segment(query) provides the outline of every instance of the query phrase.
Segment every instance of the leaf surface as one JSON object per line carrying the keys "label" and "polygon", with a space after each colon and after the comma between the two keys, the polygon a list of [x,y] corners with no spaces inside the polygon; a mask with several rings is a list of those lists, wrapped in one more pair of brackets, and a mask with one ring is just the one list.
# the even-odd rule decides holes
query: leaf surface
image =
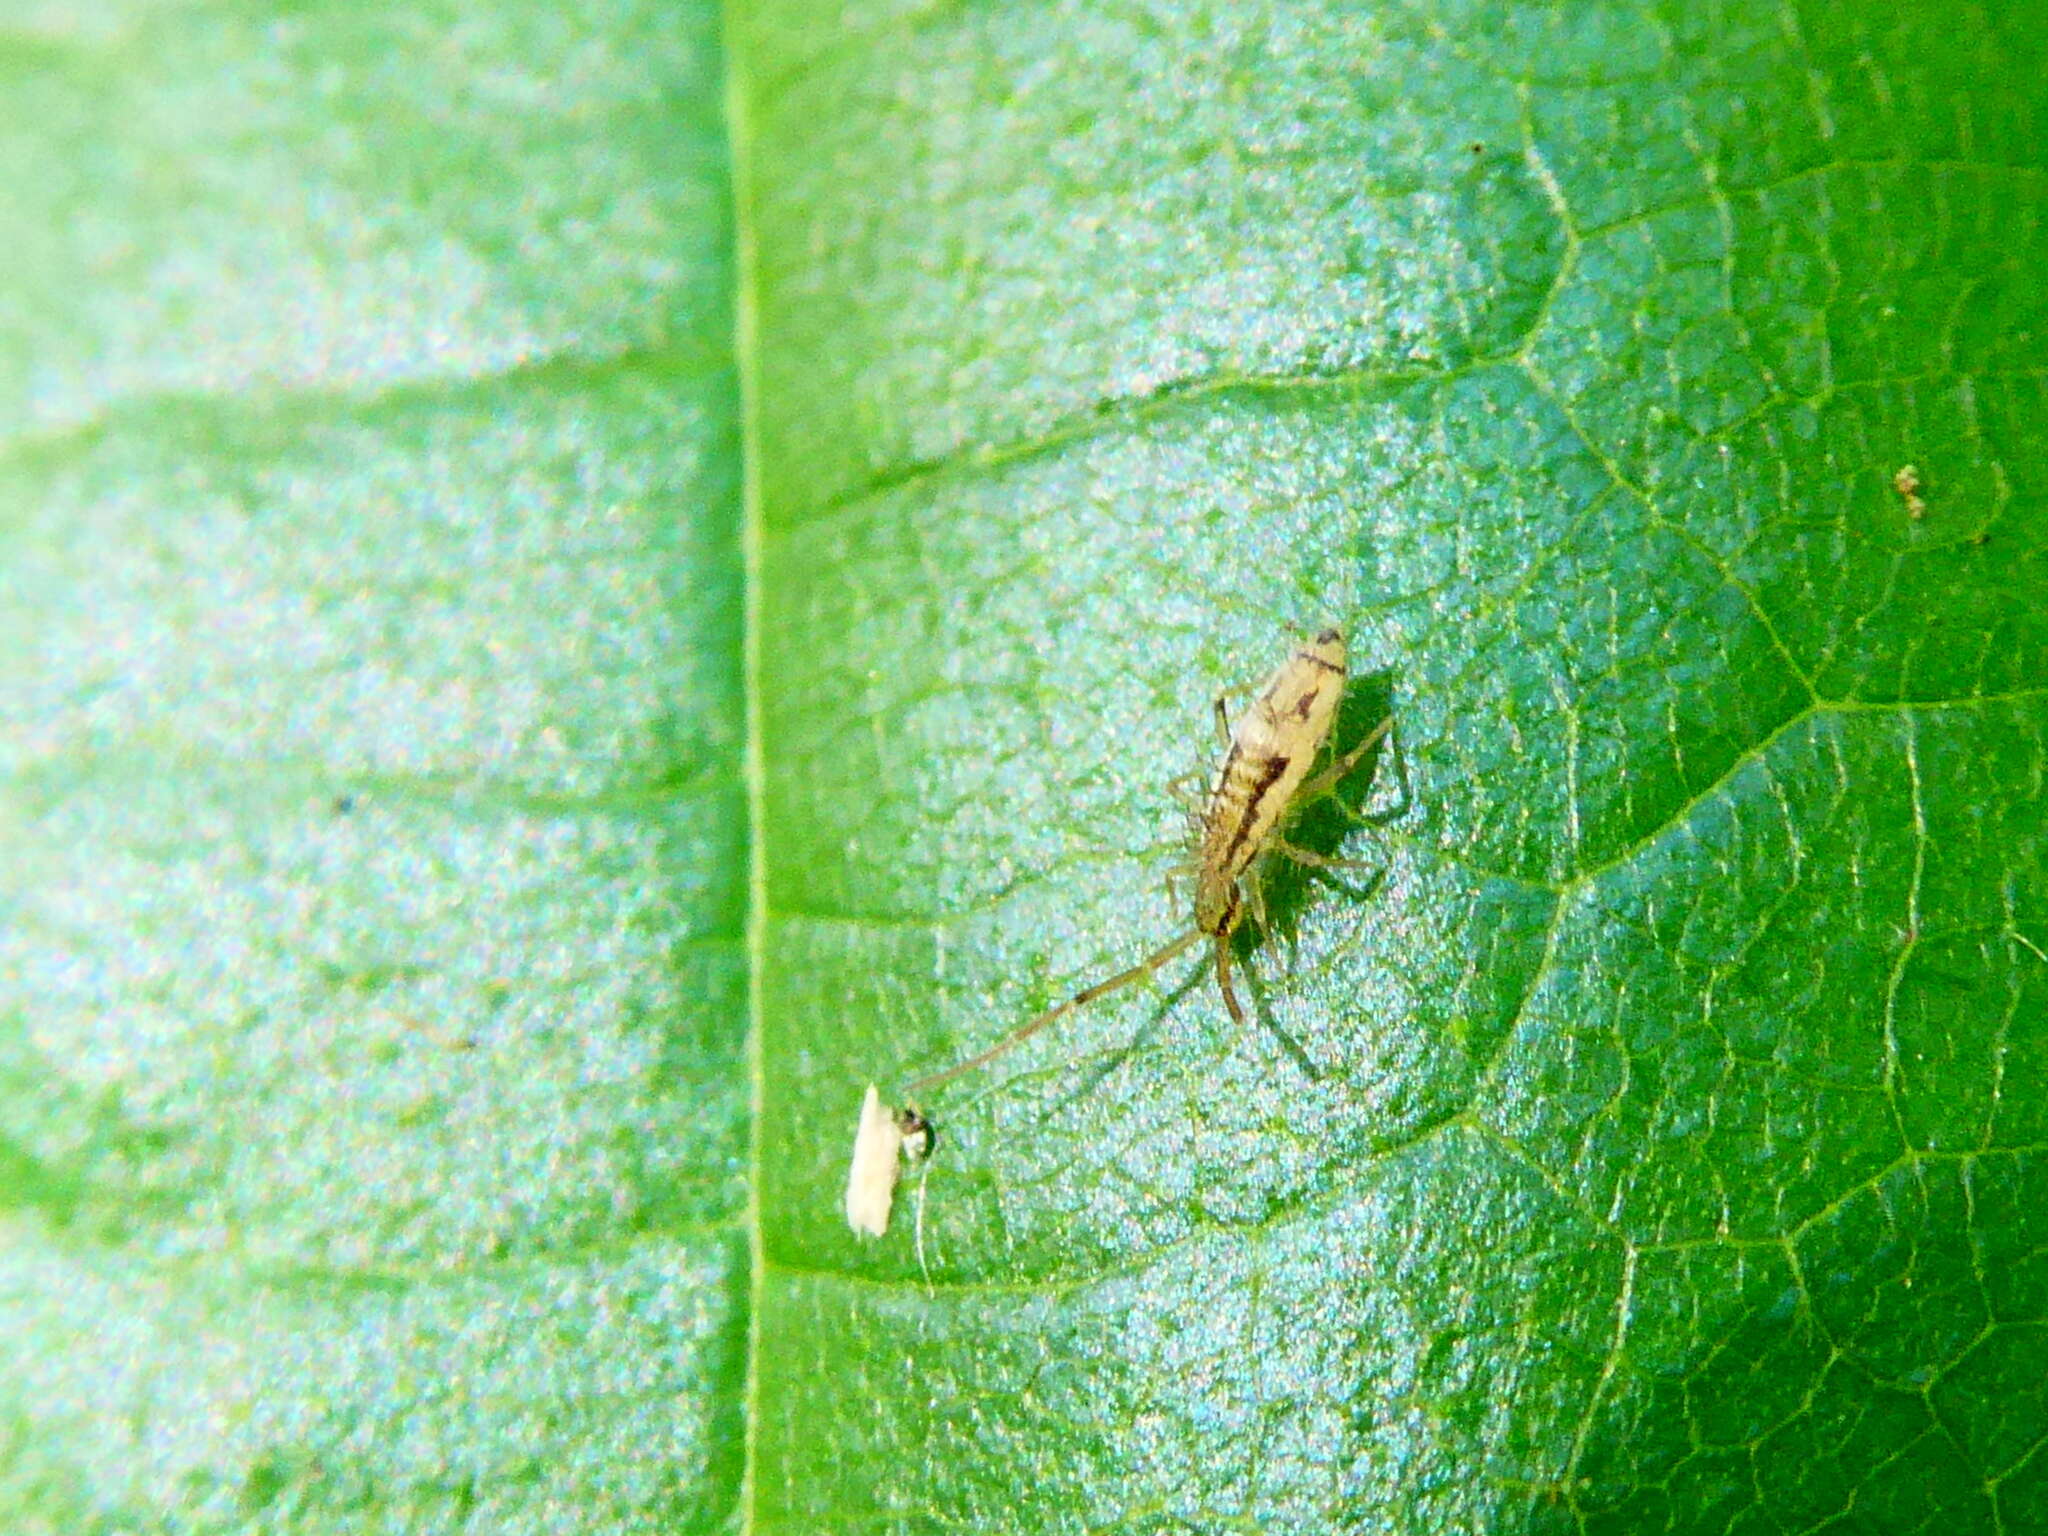
{"label": "leaf surface", "polygon": [[[2044,443],[2040,37],[1978,9],[1893,7],[1881,28],[1833,7],[1234,6],[922,7],[857,19],[790,0],[751,23],[767,670],[810,686],[764,698],[769,910],[765,1012],[760,1524],[774,1530],[2026,1531],[2048,1517],[2048,1272],[2041,1263],[2048,993],[2042,802],[2048,590],[2038,518]],[[1197,959],[932,1097],[941,1152],[889,1242],[853,1250],[827,1199],[860,1081],[936,1068],[1175,933],[1179,815],[1163,786],[1211,761],[1208,701],[1270,667],[1290,625],[1347,624],[1358,676],[1350,740],[1390,707],[1403,749],[1351,787],[1382,824],[1313,819],[1309,845],[1383,864],[1364,889],[1276,874],[1267,935],[1245,949],[1260,1024],[1234,1033]]]}
{"label": "leaf surface", "polygon": [[723,1526],[738,1499],[746,1361],[745,818],[737,408],[730,354],[729,197],[716,14],[645,5],[364,8],[335,4],[290,9],[124,6],[57,18],[9,43],[0,219],[14,249],[0,283],[0,655],[0,1525],[11,1531],[670,1531]]}
{"label": "leaf surface", "polygon": [[[135,2],[27,13],[0,63],[0,863],[0,1524],[29,1531],[2028,1531],[2048,1525],[2048,826],[2048,556],[2044,556],[2043,38],[2018,14],[1980,7],[1387,5],[705,6],[176,7]],[[930,1098],[940,1153],[877,1245],[847,1234],[837,1199],[861,1088],[938,1068],[1178,932],[1176,775],[1213,763],[1212,698],[1257,682],[1301,625],[1350,631],[1349,742],[1391,711],[1399,737],[1292,835],[1368,868],[1326,879],[1276,867],[1240,953],[1254,1026],[1235,1033],[1195,957]]]}

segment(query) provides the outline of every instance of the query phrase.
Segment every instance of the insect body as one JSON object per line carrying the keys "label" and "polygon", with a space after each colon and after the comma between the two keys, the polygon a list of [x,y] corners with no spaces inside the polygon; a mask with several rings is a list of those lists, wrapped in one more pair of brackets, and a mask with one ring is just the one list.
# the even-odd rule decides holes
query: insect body
{"label": "insect body", "polygon": [[[1269,677],[1229,733],[1228,751],[1196,819],[1193,928],[1126,970],[1083,989],[1015,1029],[986,1050],[909,1085],[913,1094],[979,1068],[1078,1008],[1142,980],[1207,937],[1213,942],[1218,985],[1233,1021],[1242,1026],[1245,1016],[1230,980],[1230,941],[1244,917],[1247,889],[1255,890],[1256,864],[1276,843],[1276,834],[1291,806],[1336,784],[1384,734],[1391,722],[1383,721],[1360,744],[1312,781],[1308,777],[1335,721],[1346,678],[1346,646],[1341,630],[1329,626],[1292,652]],[[1320,863],[1312,854],[1278,845],[1292,857]]]}
{"label": "insect body", "polygon": [[1229,940],[1243,917],[1246,878],[1271,841],[1282,817],[1301,789],[1335,721],[1346,678],[1346,648],[1341,630],[1327,627],[1279,665],[1231,732],[1230,746],[1199,820],[1200,835],[1193,920],[1197,931],[1214,938],[1218,985],[1235,1023],[1245,1019],[1229,978]]}

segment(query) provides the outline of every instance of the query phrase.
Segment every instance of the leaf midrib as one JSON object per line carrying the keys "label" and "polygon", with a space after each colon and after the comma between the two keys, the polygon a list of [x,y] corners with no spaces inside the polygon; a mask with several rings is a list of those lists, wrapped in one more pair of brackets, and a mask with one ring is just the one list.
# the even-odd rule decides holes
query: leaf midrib
{"label": "leaf midrib", "polygon": [[733,357],[738,403],[741,466],[742,686],[745,710],[743,772],[746,795],[748,871],[744,950],[747,969],[746,1054],[749,1106],[747,1186],[744,1220],[748,1245],[747,1338],[741,1425],[742,1444],[738,1521],[741,1531],[753,1531],[759,1460],[761,1321],[767,1268],[761,1206],[765,1082],[762,966],[768,910],[765,820],[766,790],[762,692],[763,544],[759,443],[755,234],[751,214],[752,148],[735,0],[722,0],[720,26],[731,208]]}

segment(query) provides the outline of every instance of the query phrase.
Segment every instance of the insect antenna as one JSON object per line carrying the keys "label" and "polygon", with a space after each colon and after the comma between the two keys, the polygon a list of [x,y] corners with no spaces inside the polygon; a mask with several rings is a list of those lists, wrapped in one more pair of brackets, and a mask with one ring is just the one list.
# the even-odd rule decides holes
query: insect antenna
{"label": "insect antenna", "polygon": [[903,1092],[906,1099],[988,1064],[1068,1014],[1147,977],[1207,936],[1198,930],[1192,930],[1176,938],[1126,970],[1083,989],[1024,1023],[978,1054],[907,1084]]}

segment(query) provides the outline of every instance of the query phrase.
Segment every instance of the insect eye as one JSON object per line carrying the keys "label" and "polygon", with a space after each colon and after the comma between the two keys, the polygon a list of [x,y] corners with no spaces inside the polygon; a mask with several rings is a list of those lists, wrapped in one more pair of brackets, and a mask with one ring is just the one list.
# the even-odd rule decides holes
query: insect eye
{"label": "insect eye", "polygon": [[913,1165],[922,1163],[929,1158],[936,1146],[936,1129],[931,1121],[916,1110],[907,1108],[898,1111],[896,1117],[904,1158]]}

